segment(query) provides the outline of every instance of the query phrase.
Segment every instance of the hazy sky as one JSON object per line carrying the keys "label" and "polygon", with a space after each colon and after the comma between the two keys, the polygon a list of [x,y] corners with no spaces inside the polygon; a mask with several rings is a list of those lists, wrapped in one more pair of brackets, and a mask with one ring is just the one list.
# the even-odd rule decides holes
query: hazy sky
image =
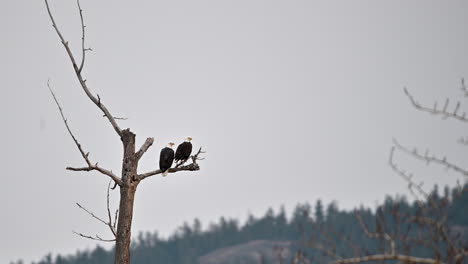
{"label": "hazy sky", "polygon": [[[195,149],[201,146],[208,151],[199,172],[182,172],[165,178],[153,176],[140,184],[135,203],[133,235],[141,231],[156,231],[167,236],[186,220],[199,217],[205,226],[223,216],[245,219],[248,213],[262,215],[270,205],[277,209],[284,204],[290,211],[296,203],[321,199],[327,203],[336,199],[341,208],[351,208],[363,204],[372,207],[387,195],[406,194],[406,184],[390,170],[387,163],[392,137],[411,147],[429,148],[433,152],[443,154],[455,162],[465,161],[466,148],[455,142],[461,136],[466,136],[466,126],[453,120],[444,120],[413,110],[403,92],[404,85],[423,103],[432,105],[434,100],[461,99],[460,77],[468,77],[468,1],[276,1],[244,0],[228,1],[210,0],[194,1],[114,0],[98,1],[82,0],[87,29],[87,44],[95,50],[88,54],[84,75],[94,93],[98,93],[113,115],[129,117],[128,121],[118,121],[122,128],[130,127],[137,135],[138,146],[147,137],[155,137],[155,143],[142,161],[139,172],[157,169],[159,151],[170,141],[179,143],[187,136],[192,136]],[[84,95],[74,75],[70,62],[51,25],[43,1],[4,1],[0,13],[1,40],[0,45],[2,96],[1,108],[3,148],[1,159],[3,170],[0,253],[1,264],[16,259],[37,260],[48,252],[69,254],[79,249],[94,248],[97,243],[75,236],[73,230],[107,238],[111,235],[104,225],[92,219],[76,207],[75,202],[79,202],[99,215],[105,216],[105,195],[108,178],[95,172],[81,173],[65,171],[66,166],[83,166],[84,162],[66,130],[46,85],[49,78],[63,106],[71,127],[92,160],[120,174],[122,152],[120,140],[99,111]],[[61,30],[80,59],[80,23],[75,1],[51,1],[51,6]],[[401,166],[413,171],[426,185],[454,183],[458,175],[435,166],[426,167],[400,153],[396,158]],[[118,191],[111,193],[113,209],[118,205]]]}

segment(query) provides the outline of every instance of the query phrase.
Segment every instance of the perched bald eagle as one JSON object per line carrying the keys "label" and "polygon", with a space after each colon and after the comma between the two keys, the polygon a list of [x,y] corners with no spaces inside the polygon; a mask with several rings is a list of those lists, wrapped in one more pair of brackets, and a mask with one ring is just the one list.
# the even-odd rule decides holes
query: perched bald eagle
{"label": "perched bald eagle", "polygon": [[179,145],[176,150],[175,155],[175,161],[177,162],[181,161],[181,163],[183,163],[187,161],[192,151],[192,145],[190,141],[193,139],[191,137],[187,137],[184,142]]}
{"label": "perched bald eagle", "polygon": [[174,160],[174,151],[172,148],[173,144],[174,146],[175,144],[171,142],[169,143],[168,143],[166,147],[161,150],[160,155],[159,166],[163,176],[166,176],[168,172],[168,171],[171,167]]}

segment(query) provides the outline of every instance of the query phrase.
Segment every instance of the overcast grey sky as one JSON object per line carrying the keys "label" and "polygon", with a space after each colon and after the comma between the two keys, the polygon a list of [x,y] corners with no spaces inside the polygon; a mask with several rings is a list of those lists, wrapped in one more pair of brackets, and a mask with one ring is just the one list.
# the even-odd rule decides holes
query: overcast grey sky
{"label": "overcast grey sky", "polygon": [[[446,155],[455,162],[465,161],[466,149],[456,143],[457,138],[466,134],[466,127],[452,120],[442,120],[412,109],[402,90],[405,85],[423,103],[460,98],[460,77],[468,77],[468,1],[265,1],[255,0],[149,1],[98,1],[82,0],[87,29],[87,44],[95,50],[88,55],[84,73],[93,92],[98,93],[113,114],[130,118],[119,123],[122,128],[129,127],[137,134],[137,145],[147,137],[155,137],[155,144],[145,156],[140,167],[141,172],[156,168],[160,149],[170,141],[179,143],[187,136],[192,136],[195,148],[202,146],[208,151],[200,172],[149,178],[139,186],[134,212],[133,235],[141,231],[156,231],[166,236],[184,221],[199,217],[205,225],[223,216],[245,219],[248,212],[261,216],[270,205],[276,209],[283,204],[290,210],[297,203],[321,198],[327,203],[336,199],[341,209],[362,205],[373,206],[387,195],[404,194],[407,186],[386,166],[392,137],[398,138],[403,144],[425,148]],[[78,249],[93,248],[97,243],[73,235],[71,230],[110,237],[108,230],[77,208],[74,202],[79,202],[99,215],[105,215],[105,194],[108,178],[96,173],[77,173],[65,171],[65,166],[85,164],[66,130],[46,86],[48,77],[63,106],[71,127],[93,161],[120,174],[121,150],[120,140],[98,110],[82,93],[65,52],[51,26],[43,1],[5,1],[0,9],[2,104],[2,167],[0,263],[20,258],[37,260],[48,252],[73,253]],[[80,23],[75,1],[51,1],[51,6],[61,30],[79,58]],[[434,182],[453,184],[458,175],[435,166],[426,168],[416,161],[397,155],[398,163],[411,170],[430,187]],[[112,192],[113,208],[117,207],[118,193]]]}

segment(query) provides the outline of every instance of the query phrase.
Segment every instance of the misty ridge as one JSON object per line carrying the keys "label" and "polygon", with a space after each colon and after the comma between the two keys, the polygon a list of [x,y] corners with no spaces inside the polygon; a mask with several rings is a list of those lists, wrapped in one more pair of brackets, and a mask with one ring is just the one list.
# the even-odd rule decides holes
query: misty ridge
{"label": "misty ridge", "polygon": [[[312,247],[313,243],[322,243],[334,250],[334,254],[346,257],[360,251],[369,253],[378,252],[381,247],[388,248],[384,241],[371,239],[362,232],[360,224],[356,217],[357,213],[370,230],[381,229],[397,234],[396,230],[400,230],[401,235],[417,237],[419,235],[425,236],[429,234],[424,226],[417,226],[409,230],[409,222],[398,221],[398,215],[422,215],[433,218],[438,217],[430,212],[421,212],[421,206],[431,207],[433,203],[444,208],[452,236],[457,237],[460,244],[468,242],[468,210],[464,210],[468,202],[468,184],[463,187],[451,189],[445,187],[441,193],[437,186],[430,192],[430,201],[423,205],[415,201],[410,203],[405,197],[386,197],[385,201],[374,209],[360,207],[353,210],[340,210],[335,202],[324,204],[318,199],[314,205],[307,203],[297,205],[293,211],[292,215],[288,217],[283,206],[276,212],[269,208],[262,217],[255,217],[251,214],[243,225],[237,219],[221,217],[218,222],[202,227],[200,220],[196,219],[189,223],[184,223],[174,234],[167,238],[162,238],[156,233],[147,232],[138,234],[132,242],[131,261],[139,264],[162,263],[197,264],[228,264],[243,263],[247,264],[270,263],[294,263],[294,258],[299,251],[308,260],[303,263],[327,263],[333,261],[333,257],[325,255],[322,250]],[[42,260],[31,263],[36,264],[108,264],[113,263],[114,252],[98,246],[95,249],[80,251],[73,255],[65,256],[55,253],[48,254]],[[434,249],[404,241],[395,245],[410,255],[416,255],[420,257],[434,257]],[[447,241],[437,241],[436,251],[442,259],[448,253]],[[24,262],[18,261],[10,264],[19,264]],[[382,222],[384,226],[376,227]],[[355,248],[350,247],[351,242]]]}

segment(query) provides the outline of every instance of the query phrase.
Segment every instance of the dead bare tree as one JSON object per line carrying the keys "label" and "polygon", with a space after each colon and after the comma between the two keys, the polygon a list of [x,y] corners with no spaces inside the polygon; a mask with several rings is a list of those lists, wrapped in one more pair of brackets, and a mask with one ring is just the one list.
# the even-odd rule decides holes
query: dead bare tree
{"label": "dead bare tree", "polygon": [[[407,182],[409,190],[417,202],[418,208],[416,213],[402,212],[398,207],[390,208],[379,208],[376,214],[373,231],[357,212],[356,218],[364,235],[368,238],[380,243],[379,249],[375,251],[368,248],[356,248],[357,245],[338,234],[317,227],[319,235],[311,238],[307,241],[306,245],[319,251],[332,260],[329,264],[338,264],[372,262],[390,263],[388,261],[397,261],[397,263],[425,263],[429,264],[450,263],[462,264],[468,258],[468,246],[459,235],[453,232],[448,221],[448,207],[450,200],[447,193],[442,199],[435,199],[422,187],[423,183],[417,183],[412,174],[399,167],[394,160],[395,153],[399,152],[410,156],[427,164],[433,163],[444,167],[460,174],[461,178],[468,179],[468,170],[457,164],[450,162],[445,156],[441,157],[433,154],[428,151],[422,152],[415,148],[408,148],[394,139],[389,158],[388,164],[394,172]],[[450,99],[446,100],[442,107],[438,106],[437,102],[431,107],[422,106],[405,87],[404,91],[413,107],[421,111],[447,119],[453,119],[463,122],[468,122],[468,117],[465,112],[460,111],[461,103],[458,101],[453,108],[449,111]],[[342,256],[337,253],[334,243],[337,239],[345,243],[354,252],[354,256]],[[411,254],[411,247],[425,248],[432,251],[432,257],[423,257]],[[461,90],[464,97],[468,97],[468,91],[462,78],[461,83]],[[392,225],[387,224],[383,214],[392,215]],[[457,142],[468,145],[468,137],[463,137]],[[462,190],[467,191],[466,187]]]}
{"label": "dead bare tree", "polygon": [[[121,139],[123,146],[123,158],[122,163],[121,176],[119,177],[110,170],[106,169],[91,161],[89,157],[89,152],[85,152],[83,148],[71,130],[65,117],[61,106],[48,82],[48,86],[50,91],[60,112],[62,118],[67,130],[77,147],[86,164],[84,167],[67,167],[66,170],[77,171],[97,171],[104,175],[109,177],[114,184],[113,189],[119,186],[120,190],[120,199],[119,208],[116,212],[113,220],[110,212],[109,203],[109,193],[110,183],[109,183],[107,195],[107,201],[108,221],[103,220],[79,204],[77,204],[80,208],[102,223],[109,227],[114,237],[113,239],[103,239],[99,236],[90,236],[75,232],[80,236],[91,239],[102,241],[115,241],[115,264],[126,264],[130,262],[130,251],[131,227],[133,215],[133,209],[135,193],[141,181],[151,176],[157,175],[162,173],[159,169],[144,173],[138,173],[138,165],[141,158],[154,142],[154,138],[149,137],[137,151],[135,145],[135,134],[128,129],[120,129],[117,120],[123,119],[114,116],[103,103],[99,94],[94,95],[87,86],[87,82],[83,75],[86,55],[91,49],[85,47],[85,28],[83,13],[79,0],[77,2],[81,24],[81,62],[77,61],[73,52],[59,29],[49,6],[48,0],[45,0],[46,8],[54,29],[67,53],[77,78],[83,91],[86,95],[102,112],[104,117],[108,120],[117,136]],[[202,159],[198,156],[203,153],[200,147],[198,152],[191,157],[191,163],[186,165],[182,164],[168,170],[170,174],[180,171],[196,171],[200,169],[197,161]]]}

